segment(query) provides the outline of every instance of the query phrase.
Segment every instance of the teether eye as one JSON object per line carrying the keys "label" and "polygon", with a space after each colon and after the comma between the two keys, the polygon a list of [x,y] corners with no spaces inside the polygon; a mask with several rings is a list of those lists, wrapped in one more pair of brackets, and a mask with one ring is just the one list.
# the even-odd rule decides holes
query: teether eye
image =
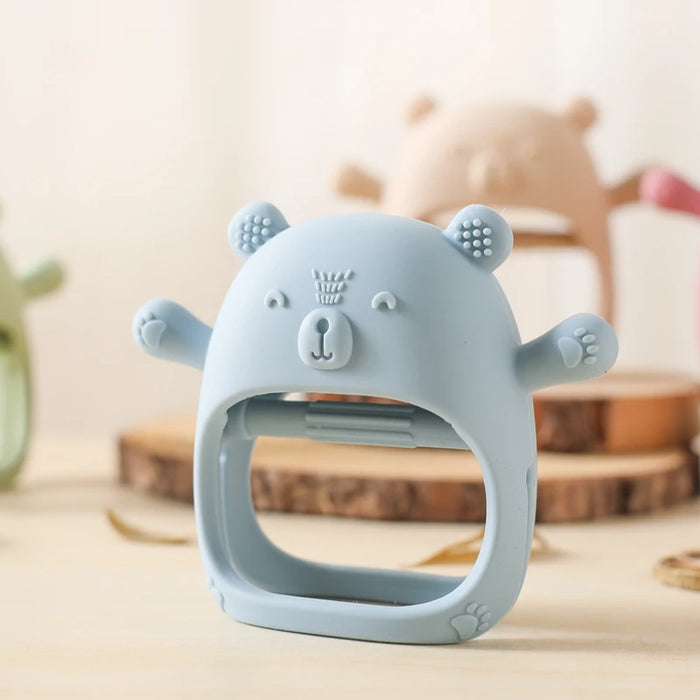
{"label": "teether eye", "polygon": [[273,308],[277,307],[282,308],[287,305],[287,300],[283,292],[274,288],[273,290],[268,291],[264,298],[264,302],[265,306],[269,308]]}
{"label": "teether eye", "polygon": [[391,292],[383,291],[376,294],[371,301],[371,306],[373,309],[386,310],[393,310],[396,308],[397,302],[396,298]]}

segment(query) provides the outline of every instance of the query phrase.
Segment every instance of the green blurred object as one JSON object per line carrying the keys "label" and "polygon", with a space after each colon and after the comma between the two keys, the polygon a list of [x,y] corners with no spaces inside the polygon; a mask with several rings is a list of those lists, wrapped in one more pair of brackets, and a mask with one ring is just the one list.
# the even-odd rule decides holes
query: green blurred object
{"label": "green blurred object", "polygon": [[0,253],[0,488],[6,488],[11,485],[21,469],[25,456],[31,430],[32,405],[31,394],[31,373],[28,344],[22,319],[23,306],[25,302],[54,291],[63,282],[63,272],[59,264],[49,260],[37,266],[18,279],[14,276],[2,253]]}

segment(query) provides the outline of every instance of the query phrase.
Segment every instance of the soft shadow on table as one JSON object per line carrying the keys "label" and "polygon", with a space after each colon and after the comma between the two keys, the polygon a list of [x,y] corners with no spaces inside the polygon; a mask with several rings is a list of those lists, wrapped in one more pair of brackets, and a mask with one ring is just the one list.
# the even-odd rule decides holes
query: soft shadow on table
{"label": "soft shadow on table", "polygon": [[25,484],[19,483],[5,491],[0,491],[0,511],[5,512],[39,513],[46,515],[61,513],[91,512],[97,510],[102,511],[109,506],[159,506],[165,509],[193,511],[191,505],[149,495],[121,485],[114,481],[97,476],[56,479],[46,479],[39,482]]}
{"label": "soft shadow on table", "polygon": [[[568,653],[601,653],[643,655],[667,653],[680,650],[667,644],[657,643],[645,643],[630,639],[623,638],[617,639],[591,637],[586,639],[556,638],[544,638],[539,637],[530,639],[521,638],[505,639],[493,639],[483,638],[460,645],[457,649],[470,645],[485,651],[502,651]],[[690,653],[689,649],[682,649],[683,652]]]}
{"label": "soft shadow on table", "polygon": [[[678,630],[687,630],[694,624],[682,610],[647,607],[636,610],[630,608],[622,610],[611,607],[556,604],[544,607],[527,607],[514,610],[508,617],[505,625],[527,629],[552,631],[553,637],[543,637],[535,635],[531,638],[519,635],[511,639],[482,637],[470,643],[484,650],[497,650],[593,653],[608,652],[620,654],[645,655],[662,653],[685,654],[700,654],[700,634],[677,635]],[[688,610],[694,610],[700,601],[688,598]],[[578,633],[580,637],[567,636]]]}
{"label": "soft shadow on table", "polygon": [[38,483],[18,484],[12,488],[0,494],[0,505],[3,512],[17,512],[32,513],[37,512],[44,515],[67,512],[77,512],[94,510],[96,504],[103,504],[112,493],[113,486],[103,479],[97,478],[78,478],[71,480],[44,480]]}

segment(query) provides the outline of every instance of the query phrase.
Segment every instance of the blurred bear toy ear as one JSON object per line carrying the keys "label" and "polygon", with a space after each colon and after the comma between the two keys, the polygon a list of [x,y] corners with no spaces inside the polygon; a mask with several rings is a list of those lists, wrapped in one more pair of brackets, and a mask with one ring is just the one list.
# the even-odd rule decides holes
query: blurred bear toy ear
{"label": "blurred bear toy ear", "polygon": [[405,121],[409,124],[414,124],[420,122],[437,108],[436,102],[429,95],[423,95],[414,99],[408,106],[405,113]]}
{"label": "blurred bear toy ear", "polygon": [[241,209],[233,218],[228,228],[228,237],[229,243],[236,254],[244,260],[248,258],[273,237],[290,227],[282,214],[275,206],[268,202],[254,202]]}
{"label": "blurred bear toy ear", "polygon": [[461,210],[453,219],[443,233],[462,254],[478,267],[490,272],[496,269],[509,255],[513,246],[513,233],[505,219],[492,209],[483,205],[472,204]]}
{"label": "blurred bear toy ear", "polygon": [[593,103],[586,98],[581,97],[571,101],[564,111],[564,118],[568,121],[576,128],[581,131],[585,131],[595,123],[596,119],[596,109]]}

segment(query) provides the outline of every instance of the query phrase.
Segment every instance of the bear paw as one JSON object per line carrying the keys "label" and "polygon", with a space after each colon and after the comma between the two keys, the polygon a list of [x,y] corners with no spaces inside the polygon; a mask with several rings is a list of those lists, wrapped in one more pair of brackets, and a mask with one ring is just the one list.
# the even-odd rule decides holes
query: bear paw
{"label": "bear paw", "polygon": [[134,322],[134,335],[138,344],[149,350],[156,351],[160,348],[161,340],[167,327],[166,323],[150,312],[147,312],[142,315],[138,315]]}
{"label": "bear paw", "polygon": [[454,616],[449,622],[463,641],[471,638],[477,634],[482,633],[488,629],[491,616],[488,606],[473,602],[467,605],[464,613]]}
{"label": "bear paw", "polygon": [[[618,343],[614,330],[605,320],[592,314],[583,313],[574,316],[557,325],[547,336],[547,346],[551,349],[546,353],[552,359],[548,361],[550,374],[544,386],[550,386],[556,383],[592,379],[606,373],[613,365],[617,357]],[[538,381],[537,386],[543,385]]]}
{"label": "bear paw", "polygon": [[598,360],[596,356],[600,349],[599,345],[596,344],[597,340],[597,336],[593,333],[589,332],[585,327],[580,327],[574,330],[573,336],[559,338],[557,344],[565,366],[570,369],[577,367],[582,362],[588,365],[592,365],[596,364]]}
{"label": "bear paw", "polygon": [[543,335],[520,348],[516,364],[521,384],[530,392],[558,384],[594,379],[603,375],[614,365],[618,351],[618,343],[614,330],[605,320],[593,314],[583,313],[568,318]]}
{"label": "bear paw", "polygon": [[208,588],[214,599],[218,605],[222,612],[226,612],[225,609],[225,600],[223,595],[218,589],[213,579],[211,577],[207,582]]}

